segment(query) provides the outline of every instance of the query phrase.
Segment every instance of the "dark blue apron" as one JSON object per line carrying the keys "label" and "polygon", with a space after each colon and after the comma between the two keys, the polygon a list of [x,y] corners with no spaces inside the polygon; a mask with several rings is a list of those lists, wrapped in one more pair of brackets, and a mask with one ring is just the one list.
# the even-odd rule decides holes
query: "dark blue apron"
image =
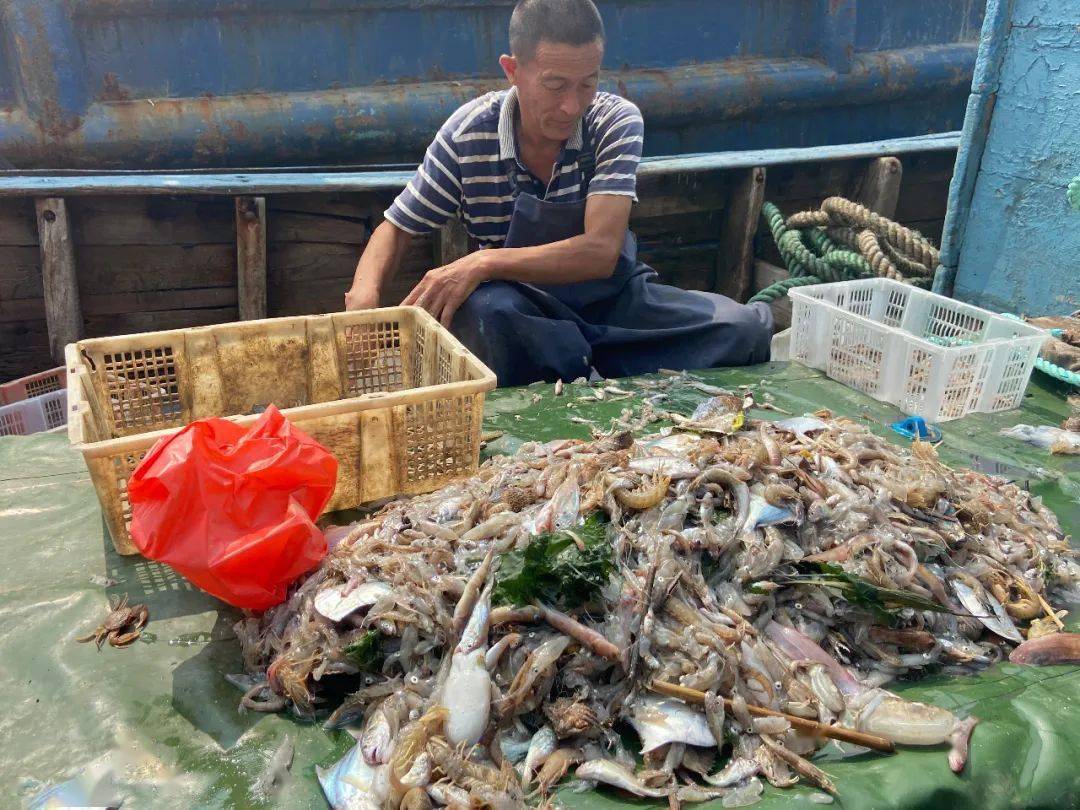
{"label": "dark blue apron", "polygon": [[[535,285],[495,280],[481,285],[464,303],[453,320],[452,332],[497,374],[501,386],[523,385],[535,381],[588,377],[593,369],[606,378],[655,372],[660,368],[685,369],[743,365],[767,361],[774,318],[767,304],[743,305],[717,294],[686,290],[654,282],[658,274],[637,258],[637,240],[628,229],[614,273],[609,278],[563,285]],[[553,243],[583,234],[591,154],[583,154],[582,200],[569,202],[543,200],[519,187],[515,190],[515,204],[504,247],[529,247]]]}

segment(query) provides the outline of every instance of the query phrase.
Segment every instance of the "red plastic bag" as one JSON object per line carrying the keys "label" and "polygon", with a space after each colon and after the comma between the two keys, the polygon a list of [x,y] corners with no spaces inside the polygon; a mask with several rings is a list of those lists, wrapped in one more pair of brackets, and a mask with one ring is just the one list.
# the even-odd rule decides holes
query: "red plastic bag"
{"label": "red plastic bag", "polygon": [[197,421],[154,445],[128,481],[128,495],[132,508],[131,535],[142,555],[168,564],[197,586],[233,606],[257,611],[284,601],[289,583],[319,564],[328,549],[323,535],[314,523],[334,492],[338,461],[323,446],[288,422],[277,409],[271,405],[249,430],[218,418]]}

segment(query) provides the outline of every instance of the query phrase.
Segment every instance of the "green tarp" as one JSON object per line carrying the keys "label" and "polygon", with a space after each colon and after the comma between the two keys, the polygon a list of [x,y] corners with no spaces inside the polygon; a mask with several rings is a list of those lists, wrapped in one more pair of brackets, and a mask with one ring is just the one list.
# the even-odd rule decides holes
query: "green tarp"
{"label": "green tarp", "polygon": [[[142,559],[118,557],[112,550],[85,467],[61,435],[0,439],[0,690],[6,705],[0,716],[0,806],[16,806],[42,789],[105,759],[116,769],[126,807],[260,807],[248,790],[285,734],[296,737],[293,773],[273,803],[290,807],[325,807],[313,767],[332,763],[352,745],[350,736],[284,717],[237,713],[238,693],[222,676],[243,669],[231,627],[238,613],[192,588],[166,568]],[[1002,664],[970,679],[932,678],[901,689],[906,695],[980,717],[967,770],[959,778],[948,771],[945,749],[906,750],[892,757],[865,755],[845,760],[826,752],[821,763],[840,787],[837,805],[850,808],[920,807],[981,808],[1077,806],[1080,802],[1080,669],[1073,667],[1034,669]],[[993,416],[976,415],[944,426],[943,459],[954,466],[975,466],[1030,483],[1074,535],[1080,528],[1080,458],[1062,458],[996,435],[1001,428],[1017,423],[1058,424],[1065,415],[1065,398],[1036,379],[1022,410]],[[582,402],[583,387],[570,386],[559,400],[547,386],[494,392],[488,401],[486,429],[507,431],[488,451],[507,452],[523,440],[588,435],[588,426],[567,421],[571,415],[604,425],[637,400]],[[887,428],[897,412],[796,365],[775,364],[747,369],[703,372],[698,376],[716,386],[751,384],[774,397],[775,404],[797,414],[823,407],[862,420],[901,443]],[[141,640],[124,651],[73,642],[92,630],[106,613],[106,596],[147,603],[152,619]],[[566,806],[595,810],[627,806],[611,792],[562,793]],[[769,790],[759,808],[811,806],[811,789]],[[674,393],[667,406],[687,414],[705,395],[688,388]]]}

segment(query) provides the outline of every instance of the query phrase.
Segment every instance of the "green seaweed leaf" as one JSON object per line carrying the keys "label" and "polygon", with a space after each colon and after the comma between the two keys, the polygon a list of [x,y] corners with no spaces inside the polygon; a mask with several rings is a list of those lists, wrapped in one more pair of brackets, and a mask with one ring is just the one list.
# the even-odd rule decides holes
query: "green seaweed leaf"
{"label": "green seaweed leaf", "polygon": [[863,578],[845,571],[841,566],[829,563],[799,564],[800,573],[783,579],[780,584],[792,584],[828,587],[836,589],[849,601],[871,612],[877,620],[885,624],[895,624],[899,617],[897,608],[907,608],[944,613],[953,612],[938,603],[911,592],[880,587]]}
{"label": "green seaweed leaf", "polygon": [[580,526],[570,530],[538,535],[523,549],[502,555],[492,596],[494,604],[528,605],[537,599],[564,609],[577,607],[591,600],[607,582],[613,570],[612,548],[607,535],[607,526],[599,513],[594,513]]}
{"label": "green seaweed leaf", "polygon": [[369,630],[360,639],[344,648],[345,655],[362,671],[371,672],[381,669],[383,658],[380,635],[376,630]]}

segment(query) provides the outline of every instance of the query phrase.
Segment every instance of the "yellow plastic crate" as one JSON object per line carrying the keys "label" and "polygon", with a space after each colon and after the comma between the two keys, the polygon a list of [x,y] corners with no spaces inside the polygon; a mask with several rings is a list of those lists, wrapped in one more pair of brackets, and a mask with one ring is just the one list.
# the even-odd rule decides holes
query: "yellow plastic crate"
{"label": "yellow plastic crate", "polygon": [[350,508],[384,497],[432,491],[455,478],[473,474],[477,469],[484,395],[496,385],[495,375],[425,311],[412,306],[262,320],[78,341],[66,347],[68,383],[68,430],[70,442],[83,454],[116,549],[121,555],[138,553],[128,533],[131,514],[125,488],[133,470],[156,441],[197,419],[218,416],[249,426],[267,405],[275,404],[289,420],[333,452],[339,463],[337,486],[326,511]]}

